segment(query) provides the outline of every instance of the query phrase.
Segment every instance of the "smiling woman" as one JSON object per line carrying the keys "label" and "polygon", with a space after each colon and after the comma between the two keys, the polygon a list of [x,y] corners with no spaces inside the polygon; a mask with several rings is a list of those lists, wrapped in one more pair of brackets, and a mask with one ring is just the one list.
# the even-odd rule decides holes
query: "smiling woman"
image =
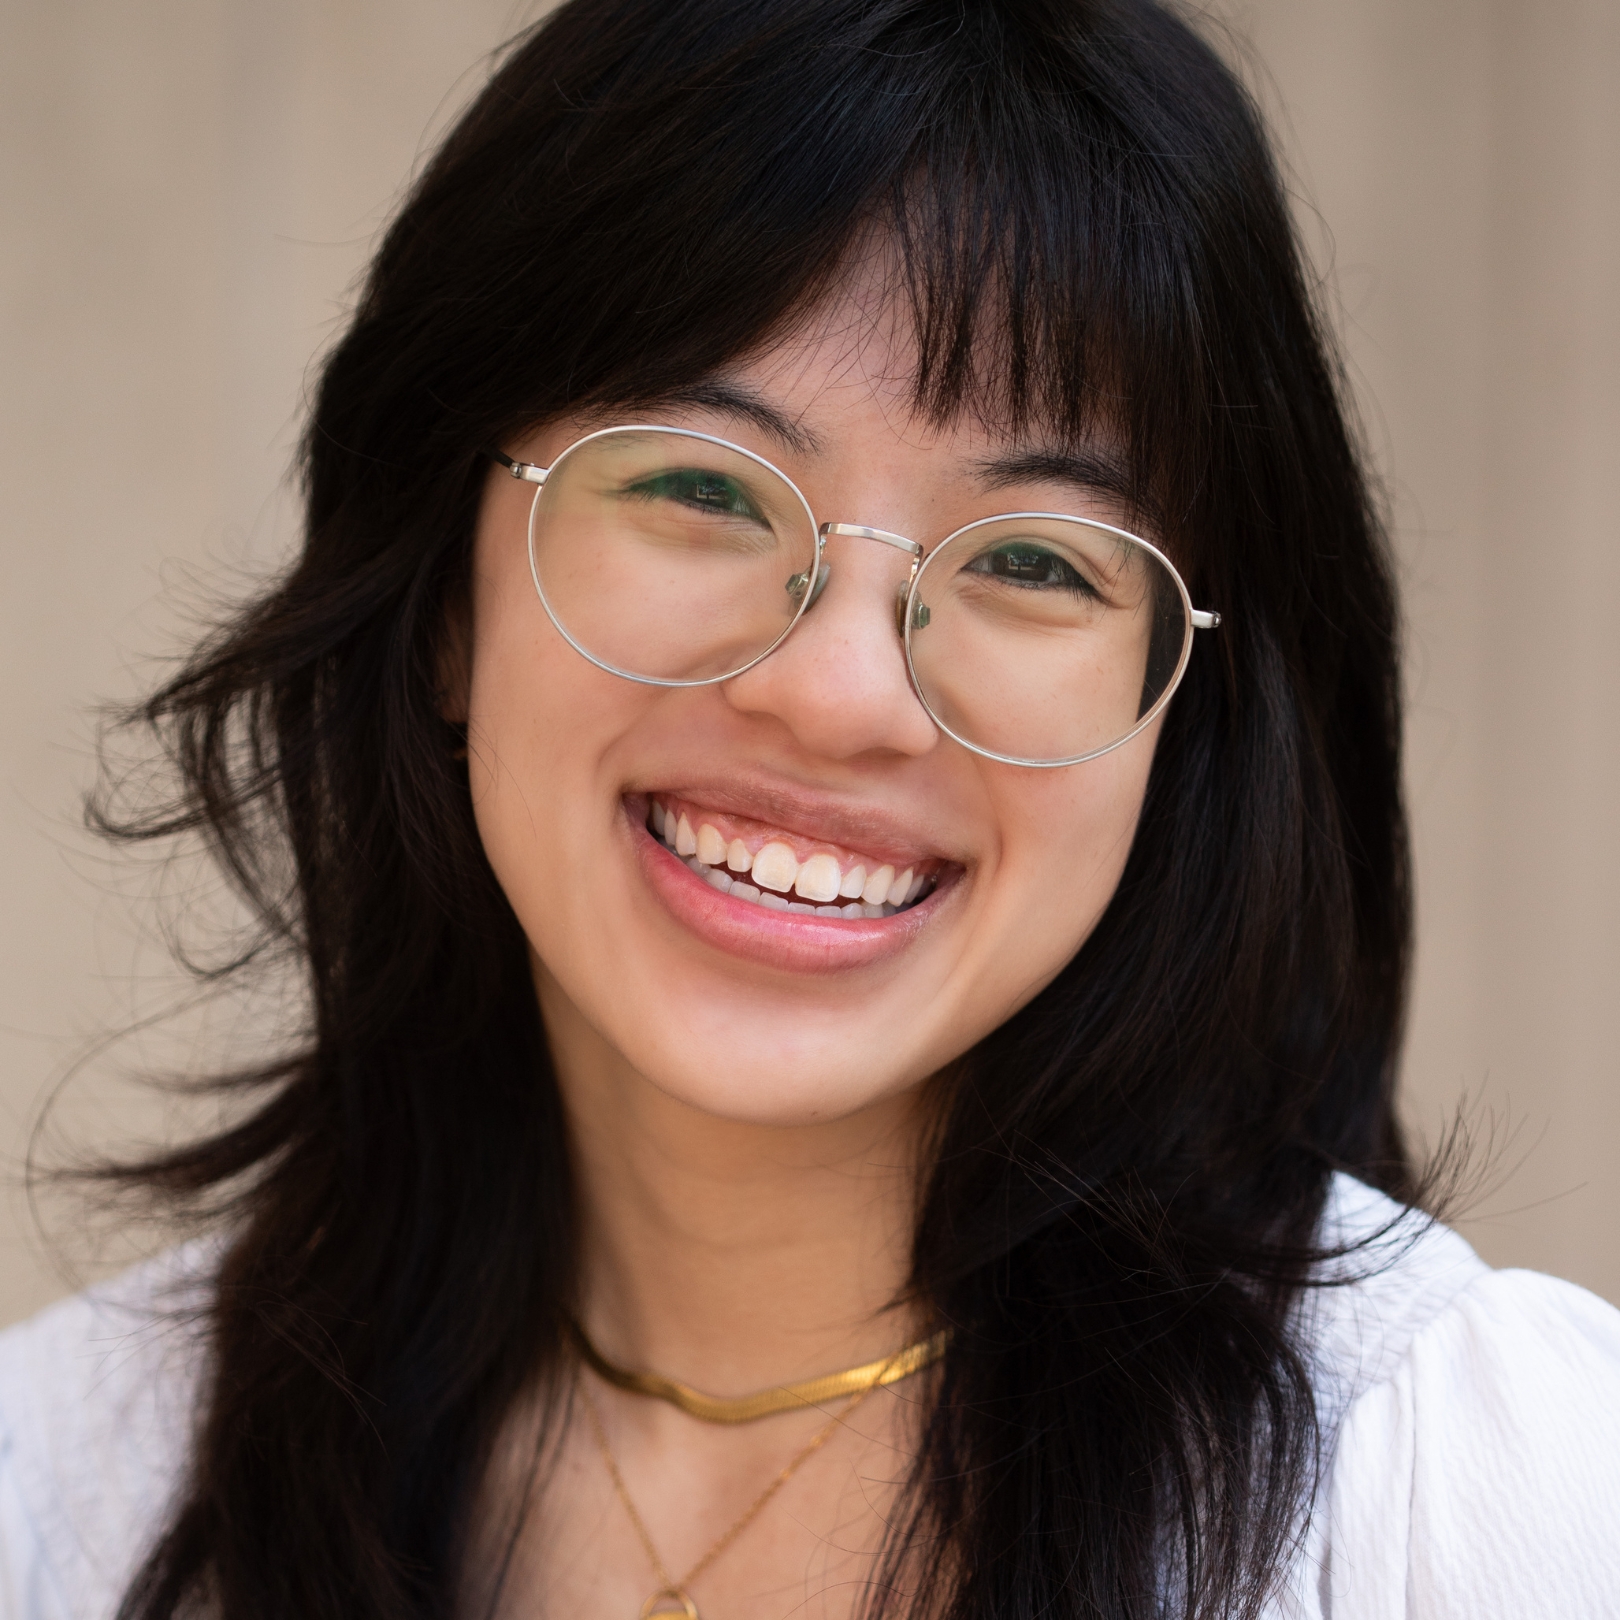
{"label": "smiling woman", "polygon": [[[100,806],[113,836],[202,835],[278,942],[306,963],[312,1022],[291,1059],[217,1082],[242,1105],[232,1128],[114,1173],[212,1221],[216,1235],[0,1339],[0,1585],[7,1613],[157,1620],[485,1616],[1256,1617],[1595,1615],[1620,1592],[1620,1321],[1573,1287],[1488,1269],[1425,1216],[1392,1110],[1410,931],[1391,574],[1256,116],[1186,23],[1150,0],[574,0],[519,42],[430,166],[382,244],[353,324],[326,364],[306,442],[307,538],[297,563],[142,707],[174,770],[168,804]],[[140,1326],[110,1369],[91,1352]]]}

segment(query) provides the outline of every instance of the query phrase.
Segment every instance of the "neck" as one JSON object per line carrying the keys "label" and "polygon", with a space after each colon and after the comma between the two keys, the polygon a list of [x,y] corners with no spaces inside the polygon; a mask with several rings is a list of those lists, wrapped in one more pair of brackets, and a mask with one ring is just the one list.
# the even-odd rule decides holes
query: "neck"
{"label": "neck", "polygon": [[792,1126],[761,1125],[713,1117],[672,1098],[628,1065],[565,1001],[542,988],[542,1003],[571,1134],[581,1220],[580,1322],[606,1357],[630,1369],[655,1372],[715,1395],[732,1396],[841,1369],[897,1351],[925,1326],[913,1314],[891,1308],[909,1272],[918,1150],[924,1118],[919,1092],[910,1091],[842,1120]]}

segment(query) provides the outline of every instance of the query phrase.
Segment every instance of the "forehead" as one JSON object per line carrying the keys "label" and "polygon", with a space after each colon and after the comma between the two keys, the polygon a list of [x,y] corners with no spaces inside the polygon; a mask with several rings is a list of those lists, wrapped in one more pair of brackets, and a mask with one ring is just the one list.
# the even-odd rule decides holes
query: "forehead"
{"label": "forehead", "polygon": [[858,422],[862,432],[877,429],[917,446],[949,445],[961,451],[999,451],[1033,440],[1047,442],[1054,436],[1042,426],[1026,424],[1021,432],[1006,413],[994,411],[989,393],[969,392],[948,412],[930,408],[915,315],[881,262],[864,264],[839,280],[832,291],[788,319],[754,351],[719,369],[713,380],[770,400],[789,415],[800,432],[813,435],[819,426]]}

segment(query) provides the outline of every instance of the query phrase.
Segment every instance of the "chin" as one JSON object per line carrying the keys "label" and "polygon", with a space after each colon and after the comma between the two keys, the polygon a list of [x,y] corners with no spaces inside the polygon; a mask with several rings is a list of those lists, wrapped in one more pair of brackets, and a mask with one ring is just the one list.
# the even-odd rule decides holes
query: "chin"
{"label": "chin", "polygon": [[886,1063],[873,1063],[871,1040],[852,1033],[847,1018],[838,1031],[824,1031],[825,1015],[807,1015],[797,1020],[790,1036],[780,1026],[753,1032],[733,1024],[723,1030],[673,1031],[674,1038],[645,1044],[630,1037],[622,1043],[634,1067],[663,1095],[710,1118],[751,1126],[788,1128],[841,1121],[914,1092],[927,1077],[930,1067],[921,1061],[912,1069],[900,1067],[893,1052]]}

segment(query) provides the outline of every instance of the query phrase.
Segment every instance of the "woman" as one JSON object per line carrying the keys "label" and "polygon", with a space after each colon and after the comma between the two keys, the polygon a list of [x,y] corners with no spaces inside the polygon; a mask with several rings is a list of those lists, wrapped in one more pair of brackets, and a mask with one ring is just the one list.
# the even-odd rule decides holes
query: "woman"
{"label": "woman", "polygon": [[1424,1222],[1391,1103],[1410,942],[1392,581],[1264,140],[1243,93],[1181,20],[1144,0],[573,0],[521,43],[437,156],[385,240],[351,329],[327,362],[307,441],[308,541],[298,562],[145,707],[178,772],[171,804],[101,812],[119,837],[200,833],[308,977],[308,1033],[289,1058],[223,1081],[240,1105],[229,1129],[120,1174],[209,1218],[213,1235],[5,1336],[0,1516],[7,1611],[32,1616],[823,1615],[1587,1615],[1620,1607],[1620,1318],[1567,1284],[1486,1269],[1456,1236]]}

